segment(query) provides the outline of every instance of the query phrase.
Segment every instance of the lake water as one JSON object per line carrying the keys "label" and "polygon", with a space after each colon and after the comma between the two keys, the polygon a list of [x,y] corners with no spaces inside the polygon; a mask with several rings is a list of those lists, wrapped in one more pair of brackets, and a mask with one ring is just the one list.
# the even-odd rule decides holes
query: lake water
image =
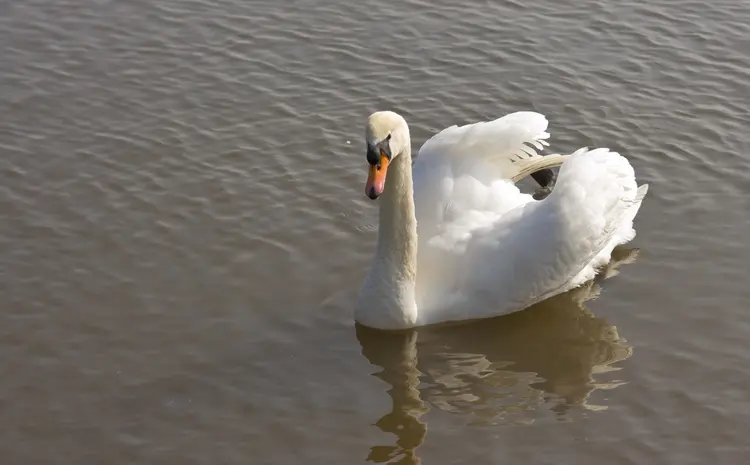
{"label": "lake water", "polygon": [[[0,450],[5,464],[353,464],[370,462],[412,464],[740,464],[750,452],[750,248],[750,7],[746,0],[558,1],[449,1],[235,0],[32,0],[0,6],[0,361]],[[606,146],[625,154],[651,189],[635,223],[639,234],[600,281],[517,314],[464,326],[390,334],[356,328],[351,308],[374,248],[377,205],[365,197],[364,123],[369,112],[392,108],[408,118],[416,147],[438,129],[530,108],[548,115],[554,151],[567,152],[582,146]]]}

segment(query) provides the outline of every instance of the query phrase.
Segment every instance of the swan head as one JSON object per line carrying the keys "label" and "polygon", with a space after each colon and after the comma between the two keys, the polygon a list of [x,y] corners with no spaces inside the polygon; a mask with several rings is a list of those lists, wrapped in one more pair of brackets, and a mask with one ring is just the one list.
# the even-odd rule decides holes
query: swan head
{"label": "swan head", "polygon": [[410,142],[408,126],[404,118],[392,111],[379,111],[370,115],[367,122],[366,130],[367,160],[369,164],[369,173],[365,191],[367,196],[372,199],[379,197],[384,192],[387,171],[389,165],[394,159],[405,151]]}

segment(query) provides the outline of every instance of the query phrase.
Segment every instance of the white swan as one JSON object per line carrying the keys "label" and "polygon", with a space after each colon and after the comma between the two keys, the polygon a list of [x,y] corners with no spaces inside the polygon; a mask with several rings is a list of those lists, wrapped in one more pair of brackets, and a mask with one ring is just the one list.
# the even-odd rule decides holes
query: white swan
{"label": "white swan", "polygon": [[[648,186],[637,187],[632,167],[624,157],[607,149],[581,149],[570,155],[538,155],[548,137],[546,117],[534,112],[517,112],[489,122],[449,127],[426,141],[412,164],[410,133],[406,121],[394,111],[375,112],[369,117],[366,129],[367,157],[370,167],[365,193],[373,199],[381,196],[377,246],[371,266],[358,297],[354,319],[362,325],[382,329],[400,329],[445,322],[493,317],[516,311],[580,285],[593,278],[597,269],[608,262],[613,248],[634,238],[633,221]],[[555,188],[546,199],[539,201],[519,191],[514,182],[536,170],[562,164]]]}

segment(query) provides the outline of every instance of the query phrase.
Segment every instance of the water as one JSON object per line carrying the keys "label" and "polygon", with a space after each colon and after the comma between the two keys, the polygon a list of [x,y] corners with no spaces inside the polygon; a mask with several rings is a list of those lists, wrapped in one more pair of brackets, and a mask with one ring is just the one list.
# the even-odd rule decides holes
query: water
{"label": "water", "polygon": [[[750,450],[745,430],[750,413],[748,238],[750,231],[750,57],[750,9],[743,0],[625,2],[588,0],[568,6],[553,0],[522,2],[319,1],[37,1],[5,3],[0,16],[0,252],[0,450],[7,464],[181,464],[390,463],[738,464]],[[612,277],[518,314],[462,327],[384,335],[352,325],[352,304],[375,244],[376,205],[364,197],[363,123],[371,111],[389,108],[406,115],[416,145],[441,128],[531,108],[550,117],[553,148],[563,152],[582,146],[607,146],[625,153],[651,190],[635,223],[639,234],[629,249],[621,250]]]}

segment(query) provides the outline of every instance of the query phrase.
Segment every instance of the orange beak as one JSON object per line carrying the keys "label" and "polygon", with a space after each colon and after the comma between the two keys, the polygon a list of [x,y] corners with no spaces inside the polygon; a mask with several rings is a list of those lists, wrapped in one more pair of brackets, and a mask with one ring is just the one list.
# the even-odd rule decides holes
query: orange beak
{"label": "orange beak", "polygon": [[385,184],[386,176],[389,160],[387,156],[381,151],[380,162],[376,165],[370,165],[368,177],[365,191],[367,196],[371,199],[375,199],[383,193]]}

